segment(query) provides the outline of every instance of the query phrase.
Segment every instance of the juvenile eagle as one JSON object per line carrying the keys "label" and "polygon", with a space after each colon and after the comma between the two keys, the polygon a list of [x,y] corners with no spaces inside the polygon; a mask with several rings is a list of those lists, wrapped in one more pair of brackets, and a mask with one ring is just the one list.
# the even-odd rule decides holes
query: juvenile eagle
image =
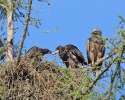
{"label": "juvenile eagle", "polygon": [[[87,40],[86,49],[87,47],[87,53],[88,63],[91,67],[92,66],[96,63],[94,62],[99,62],[100,58],[102,58],[104,56],[105,50],[105,46],[104,48],[105,43],[103,39],[102,38],[102,33],[100,29],[97,28],[95,29],[91,32],[92,36]],[[101,63],[96,66],[102,66],[102,61]],[[100,68],[97,68],[98,71]]]}
{"label": "juvenile eagle", "polygon": [[26,52],[25,57],[26,58],[30,59],[35,58],[39,61],[40,61],[42,60],[43,59],[38,56],[44,56],[46,54],[51,54],[52,52],[48,49],[43,49],[39,47],[35,46],[32,47]]}
{"label": "juvenile eagle", "polygon": [[69,44],[65,46],[58,46],[56,49],[55,53],[59,53],[60,58],[62,59],[65,64],[67,68],[82,68],[83,66],[82,67],[83,64],[87,65],[87,61],[85,59],[83,55],[77,47],[73,45]]}

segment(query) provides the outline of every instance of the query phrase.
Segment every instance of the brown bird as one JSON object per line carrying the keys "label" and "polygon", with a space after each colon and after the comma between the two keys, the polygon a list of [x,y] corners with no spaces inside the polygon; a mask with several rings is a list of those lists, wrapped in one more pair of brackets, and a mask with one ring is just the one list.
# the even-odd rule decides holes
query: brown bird
{"label": "brown bird", "polygon": [[[105,52],[105,43],[103,39],[102,38],[102,31],[99,29],[98,28],[94,29],[91,33],[92,35],[87,41],[86,47],[87,49],[87,53],[88,63],[92,68],[93,66],[95,63],[95,62],[99,62],[100,59],[104,56]],[[97,66],[102,66],[102,62],[97,65]],[[94,70],[100,70],[100,68],[99,67]]]}
{"label": "brown bird", "polygon": [[87,65],[87,62],[84,57],[80,50],[75,46],[70,44],[69,44],[65,46],[58,46],[56,49],[55,54],[58,53],[59,53],[60,58],[62,59],[65,64],[67,68],[82,68],[83,66],[82,67],[83,64]]}
{"label": "brown bird", "polygon": [[52,52],[48,49],[43,49],[39,47],[35,46],[34,46],[28,50],[25,55],[25,58],[32,59],[32,58],[36,58],[38,60],[36,61],[41,61],[43,59],[40,57],[39,59],[39,56],[43,56],[46,54],[51,54]]}

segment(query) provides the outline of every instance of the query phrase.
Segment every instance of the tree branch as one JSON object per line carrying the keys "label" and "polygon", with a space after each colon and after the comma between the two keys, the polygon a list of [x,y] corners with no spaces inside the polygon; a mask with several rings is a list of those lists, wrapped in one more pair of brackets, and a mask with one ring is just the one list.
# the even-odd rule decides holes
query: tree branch
{"label": "tree branch", "polygon": [[0,3],[0,6],[7,10],[7,7],[3,4]]}
{"label": "tree branch", "polygon": [[8,48],[7,44],[1,39],[0,38],[0,42],[3,46],[6,52],[0,56],[0,60],[2,60],[6,55],[7,57]]}
{"label": "tree branch", "polygon": [[109,63],[106,67],[96,78],[90,85],[86,91],[85,91],[84,95],[89,94],[87,93],[91,93],[90,92],[98,80],[100,79],[101,75],[105,74],[103,73],[107,71],[110,66],[114,63],[117,58],[118,57],[115,58],[111,61]]}
{"label": "tree branch", "polygon": [[[115,49],[110,52],[104,57],[99,60],[99,62],[97,62],[92,66],[96,66],[105,60],[116,54],[118,51],[119,50]],[[84,68],[84,71],[87,71],[91,69],[92,68]]]}
{"label": "tree branch", "polygon": [[118,62],[118,63],[113,76],[111,76],[111,81],[108,93],[108,96],[106,100],[110,100],[111,93],[113,85],[114,82],[117,74],[117,72],[120,66],[120,62]]}
{"label": "tree branch", "polygon": [[7,53],[8,48],[6,43],[1,39],[0,40],[1,45],[2,44],[6,51]]}
{"label": "tree branch", "polygon": [[21,51],[23,46],[26,35],[28,27],[28,23],[30,18],[30,14],[31,10],[32,0],[29,0],[28,3],[28,8],[27,12],[26,19],[24,27],[24,31],[21,39],[20,45],[18,51],[17,62],[17,66],[19,64],[20,60]]}
{"label": "tree branch", "polygon": [[97,66],[99,64],[103,61],[109,58],[117,53],[118,51],[119,50],[115,49],[110,52],[104,57],[99,60],[99,62],[96,62],[95,65],[92,66]]}
{"label": "tree branch", "polygon": [[[108,96],[106,100],[110,100],[110,97],[111,97],[111,91],[112,91],[113,83],[114,83],[117,74],[117,72],[120,66],[120,62],[122,61],[120,60],[117,62],[117,65],[113,76],[111,76],[111,83],[110,83],[109,91],[108,91]],[[122,48],[122,51],[121,51],[119,57],[122,58],[123,55],[123,50],[124,50],[124,48]],[[124,46],[123,46],[124,47]]]}

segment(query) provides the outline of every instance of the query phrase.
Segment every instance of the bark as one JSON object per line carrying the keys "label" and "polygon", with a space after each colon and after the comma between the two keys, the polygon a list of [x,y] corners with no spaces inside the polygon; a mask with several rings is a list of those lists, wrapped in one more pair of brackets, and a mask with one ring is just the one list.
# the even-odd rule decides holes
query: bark
{"label": "bark", "polygon": [[14,35],[13,37],[14,33],[14,29],[13,31],[14,27],[13,14],[13,9],[12,11],[13,5],[13,4],[11,0],[8,0],[9,9],[8,7],[7,12],[7,44],[8,50],[6,52],[6,57],[7,55],[6,61],[13,60],[14,51],[13,48],[13,41]]}
{"label": "bark", "polygon": [[0,38],[0,42],[3,46],[6,52],[7,53],[5,53],[0,56],[0,60],[2,60],[7,54],[8,48],[6,43],[1,39]]}
{"label": "bark", "polygon": [[26,35],[28,27],[28,23],[30,18],[30,14],[31,10],[32,0],[29,0],[28,3],[28,8],[27,12],[26,19],[24,27],[24,31],[21,39],[20,45],[18,51],[17,62],[17,66],[19,64],[20,60],[21,51],[23,46]]}

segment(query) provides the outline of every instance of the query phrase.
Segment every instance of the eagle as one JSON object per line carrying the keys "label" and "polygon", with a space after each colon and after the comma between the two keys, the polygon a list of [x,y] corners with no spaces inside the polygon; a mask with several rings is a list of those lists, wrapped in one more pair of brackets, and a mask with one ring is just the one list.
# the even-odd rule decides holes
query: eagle
{"label": "eagle", "polygon": [[25,68],[22,70],[27,70],[25,69],[29,67],[27,65],[29,62],[29,60],[31,64],[34,65],[38,64],[38,62],[42,61],[43,56],[46,54],[53,54],[51,53],[53,52],[48,49],[43,49],[39,47],[35,46],[32,47],[26,52],[24,56],[21,60],[18,66],[18,68],[23,69],[21,68]]}
{"label": "eagle", "polygon": [[25,58],[31,59],[34,58],[38,61],[41,61],[42,59],[41,55],[42,56],[44,56],[46,54],[51,54],[53,52],[48,49],[43,49],[39,47],[35,46],[32,47],[25,53]]}
{"label": "eagle", "polygon": [[67,68],[82,68],[83,66],[82,67],[83,64],[87,65],[87,62],[84,57],[80,50],[75,46],[71,44],[69,44],[65,46],[61,46],[61,45],[56,48],[55,54],[59,53],[60,58],[62,59],[65,64]]}
{"label": "eagle", "polygon": [[[91,32],[92,36],[91,37],[87,39],[86,47],[87,51],[88,65],[90,65],[92,68],[93,66],[97,61],[98,63],[100,59],[104,56],[105,52],[105,42],[102,38],[102,31],[98,28],[95,29]],[[96,67],[94,70],[94,71],[99,70],[101,69],[98,67],[99,68]],[[102,62],[97,65],[97,66],[101,66],[102,66]]]}

